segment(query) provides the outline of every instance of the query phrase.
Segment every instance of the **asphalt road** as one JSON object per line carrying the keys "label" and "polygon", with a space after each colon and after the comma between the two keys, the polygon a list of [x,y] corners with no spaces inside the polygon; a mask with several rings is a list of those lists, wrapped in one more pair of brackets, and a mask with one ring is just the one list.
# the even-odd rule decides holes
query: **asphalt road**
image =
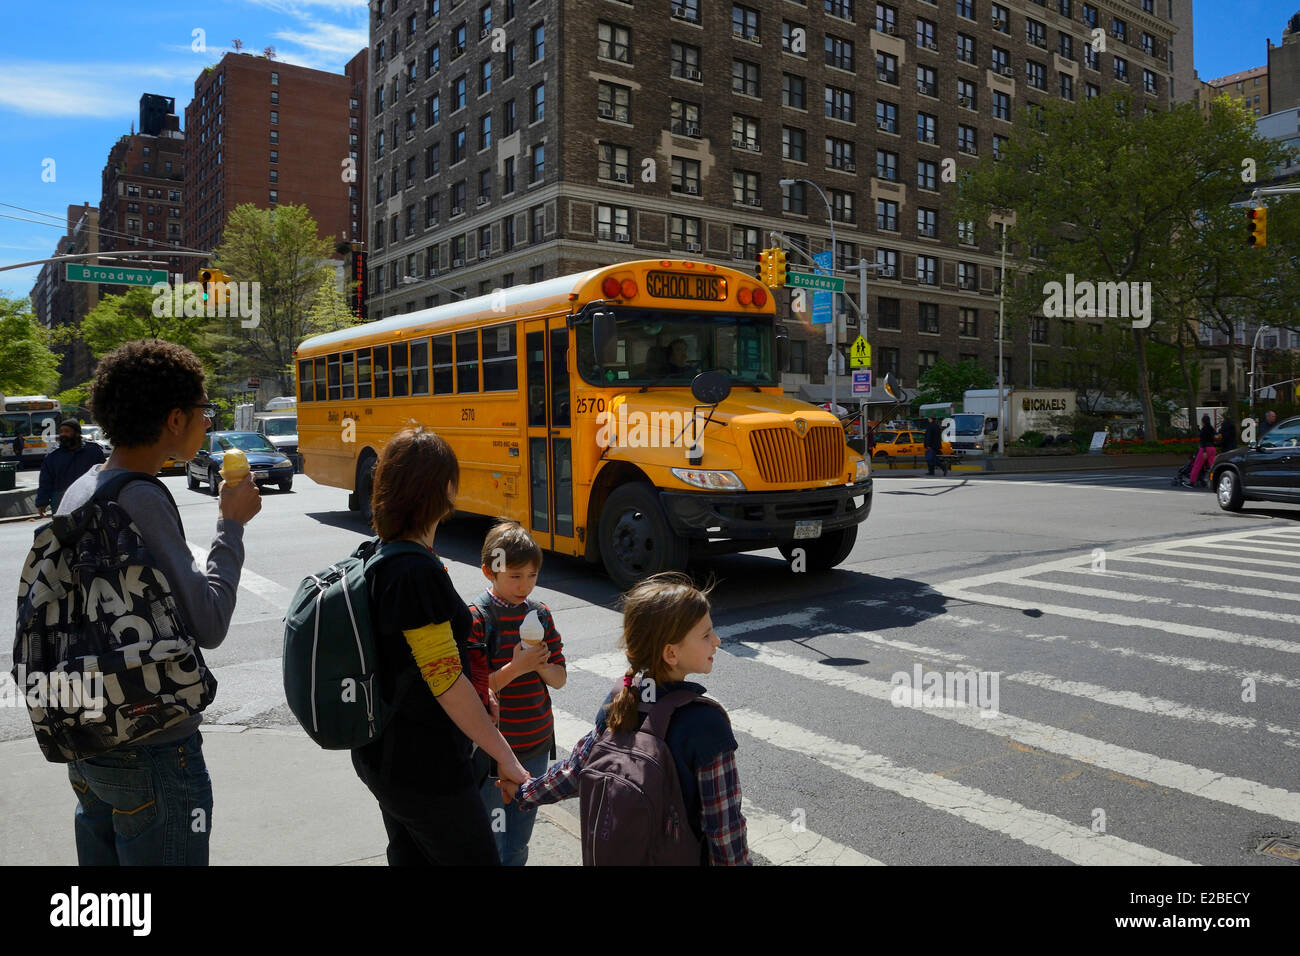
{"label": "asphalt road", "polygon": [[[724,643],[704,684],[732,715],[747,817],[755,830],[802,826],[821,837],[817,859],[886,864],[1281,864],[1254,851],[1264,838],[1300,836],[1300,587],[1300,508],[1251,505],[1239,516],[1221,512],[1210,493],[1170,487],[1168,471],[1067,475],[879,478],[873,513],[845,566],[821,576],[793,573],[776,551],[707,560],[698,570],[715,578],[713,620]],[[263,511],[247,528],[247,561],[234,622],[225,645],[207,655],[221,688],[205,719],[254,726],[294,726],[280,687],[281,615],[298,578],[349,552],[365,531],[345,509],[346,494],[298,476],[292,493],[265,492]],[[561,744],[576,742],[622,665],[615,589],[601,574],[577,560],[548,556],[536,596],[552,606],[569,661],[569,682],[555,697]],[[439,530],[436,545],[463,597],[472,597],[484,584],[476,563],[486,521],[459,518]],[[0,601],[14,607],[18,568],[34,525],[0,523]],[[192,545],[205,549],[217,505],[169,477]],[[24,710],[0,707],[0,741],[30,734]],[[924,694],[934,674],[941,689]]]}

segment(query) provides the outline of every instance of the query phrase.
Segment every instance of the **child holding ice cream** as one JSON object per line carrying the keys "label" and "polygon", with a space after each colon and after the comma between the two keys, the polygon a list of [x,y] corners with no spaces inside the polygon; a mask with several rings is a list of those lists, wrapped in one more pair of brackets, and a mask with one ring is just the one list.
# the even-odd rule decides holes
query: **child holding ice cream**
{"label": "child holding ice cream", "polygon": [[[482,572],[492,585],[469,605],[473,621],[471,639],[484,645],[486,649],[470,652],[485,659],[486,668],[471,660],[472,671],[486,678],[486,686],[477,688],[484,697],[490,689],[499,702],[499,730],[525,769],[535,776],[544,772],[555,753],[553,719],[548,688],[562,688],[567,678],[561,640],[547,606],[528,597],[536,585],[542,561],[541,548],[517,521],[501,521],[488,532],[481,553]],[[479,753],[480,772],[488,774],[482,789],[503,866],[524,866],[536,813],[520,811],[517,804],[502,805],[500,792],[494,785],[495,767],[489,767],[486,756]]]}

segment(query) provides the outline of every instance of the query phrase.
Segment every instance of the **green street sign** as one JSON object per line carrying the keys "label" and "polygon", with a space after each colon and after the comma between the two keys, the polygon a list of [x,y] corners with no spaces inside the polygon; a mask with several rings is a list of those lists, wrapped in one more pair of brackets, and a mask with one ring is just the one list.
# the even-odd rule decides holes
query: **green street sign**
{"label": "green street sign", "polygon": [[168,273],[164,270],[151,270],[120,266],[94,266],[66,264],[66,280],[74,282],[90,282],[115,285],[150,286],[168,281]]}
{"label": "green street sign", "polygon": [[842,278],[788,271],[786,286],[794,288],[805,288],[817,290],[842,293],[844,289],[844,282]]}

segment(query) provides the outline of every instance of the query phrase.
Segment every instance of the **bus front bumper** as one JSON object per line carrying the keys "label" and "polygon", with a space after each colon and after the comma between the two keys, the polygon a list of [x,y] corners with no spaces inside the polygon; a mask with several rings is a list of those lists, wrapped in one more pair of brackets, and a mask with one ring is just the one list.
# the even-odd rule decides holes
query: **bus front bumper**
{"label": "bus front bumper", "polygon": [[822,534],[855,525],[867,519],[872,505],[873,481],[869,478],[855,484],[799,491],[723,493],[661,492],[662,503],[673,531],[684,538],[697,539],[722,538],[740,540],[763,540],[782,541],[794,539],[797,522],[820,520]]}

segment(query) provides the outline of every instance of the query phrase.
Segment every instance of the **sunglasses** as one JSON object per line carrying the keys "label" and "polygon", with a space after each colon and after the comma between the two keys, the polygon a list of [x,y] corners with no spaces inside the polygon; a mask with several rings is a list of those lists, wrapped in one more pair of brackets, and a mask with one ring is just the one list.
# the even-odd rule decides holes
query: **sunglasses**
{"label": "sunglasses", "polygon": [[218,406],[214,403],[200,403],[191,407],[201,409],[205,418],[209,420],[214,420],[217,414]]}

